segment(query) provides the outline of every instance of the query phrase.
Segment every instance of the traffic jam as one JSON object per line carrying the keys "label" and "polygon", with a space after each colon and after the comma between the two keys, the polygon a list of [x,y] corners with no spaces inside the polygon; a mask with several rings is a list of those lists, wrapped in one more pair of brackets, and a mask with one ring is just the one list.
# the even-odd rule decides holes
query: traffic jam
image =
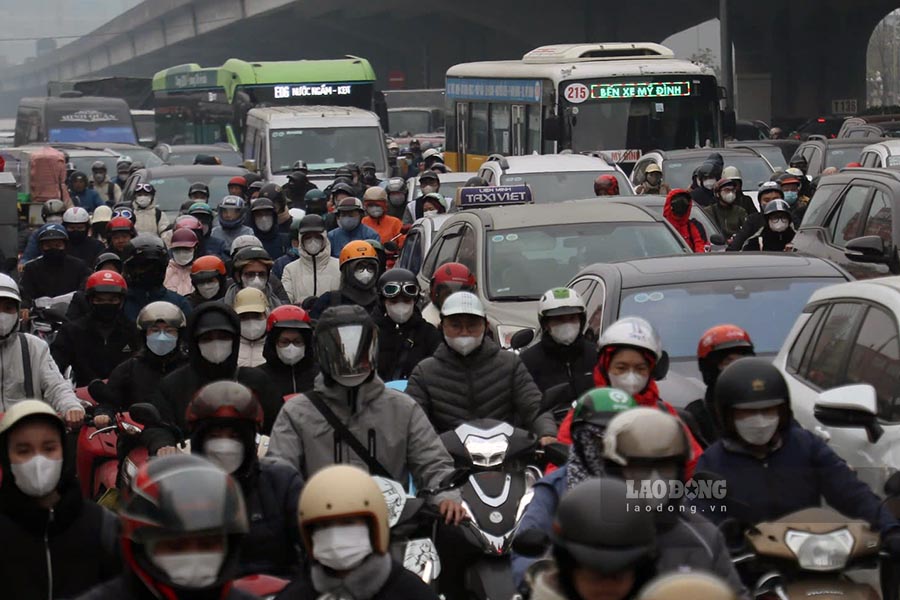
{"label": "traffic jam", "polygon": [[0,207],[8,206],[0,279],[0,596],[17,599],[652,600],[900,598],[900,227],[891,216],[900,202],[900,116],[886,110],[771,124],[738,119],[712,69],[653,42],[549,44],[508,60],[459,63],[448,69],[441,90],[381,89],[374,65],[364,58],[177,65],[151,75],[50,82],[47,96],[21,98],[14,120],[0,120]]}

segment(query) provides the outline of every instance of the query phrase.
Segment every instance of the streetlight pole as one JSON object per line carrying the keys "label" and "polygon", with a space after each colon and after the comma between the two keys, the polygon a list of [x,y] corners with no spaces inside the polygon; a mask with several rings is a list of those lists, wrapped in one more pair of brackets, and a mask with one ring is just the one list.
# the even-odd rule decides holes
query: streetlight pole
{"label": "streetlight pole", "polygon": [[721,61],[723,85],[725,87],[727,95],[727,103],[730,108],[735,108],[734,83],[732,37],[730,31],[728,0],[719,0],[719,9],[721,56]]}

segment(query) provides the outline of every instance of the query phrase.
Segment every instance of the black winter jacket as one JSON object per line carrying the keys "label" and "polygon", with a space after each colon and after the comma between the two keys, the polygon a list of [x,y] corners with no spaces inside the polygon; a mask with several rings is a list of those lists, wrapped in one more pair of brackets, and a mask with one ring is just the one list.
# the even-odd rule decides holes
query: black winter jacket
{"label": "black winter jacket", "polygon": [[74,372],[76,386],[85,386],[95,379],[105,379],[109,377],[114,368],[129,358],[139,347],[139,342],[133,322],[129,322],[120,311],[114,321],[108,324],[103,323],[105,331],[101,331],[99,322],[90,314],[75,321],[64,324],[50,347],[53,358],[62,372],[71,365]]}
{"label": "black winter jacket", "polygon": [[592,342],[582,335],[569,346],[561,346],[550,335],[545,333],[538,343],[523,351],[519,356],[528,370],[538,388],[543,392],[557,385],[574,381],[580,376],[591,373],[597,362],[598,358],[596,343]]}
{"label": "black winter jacket", "polygon": [[[158,600],[159,596],[150,591],[140,580],[129,572],[91,590],[74,600]],[[257,597],[242,591],[233,588],[223,596],[218,593],[213,593],[203,596],[198,596],[197,600],[259,600]]]}
{"label": "black winter jacket", "polygon": [[76,244],[70,240],[67,249],[68,254],[83,261],[88,267],[93,267],[96,258],[102,253],[107,251],[107,247],[100,241],[94,238],[88,237],[81,242]]}
{"label": "black winter jacket", "polygon": [[154,391],[161,379],[187,363],[187,357],[180,352],[165,360],[152,354],[144,348],[139,354],[123,362],[114,369],[105,384],[91,386],[92,397],[98,402],[95,415],[105,414],[111,416],[119,411],[126,410],[135,403],[151,402]]}
{"label": "black winter jacket", "polygon": [[31,308],[34,299],[41,297],[53,297],[67,294],[82,288],[85,281],[92,272],[84,262],[74,257],[66,255],[60,264],[49,264],[44,257],[40,257],[25,264],[19,286],[22,298],[22,307]]}
{"label": "black winter jacket", "polygon": [[[389,577],[379,592],[367,600],[437,600],[437,594],[414,574],[394,561]],[[323,596],[313,588],[309,576],[302,576],[288,585],[283,591],[276,596],[276,600],[315,600]]]}
{"label": "black winter jacket", "polygon": [[371,314],[379,330],[378,347],[378,375],[385,381],[401,380],[408,379],[415,366],[433,354],[443,340],[441,333],[432,325],[422,318],[420,311],[416,308],[412,316],[406,323],[399,325],[389,318],[380,304]]}
{"label": "black winter jacket", "polygon": [[539,436],[554,436],[557,430],[552,415],[540,413],[542,396],[525,366],[517,355],[503,350],[492,340],[485,338],[481,346],[465,358],[442,343],[431,357],[424,360],[415,367],[408,381],[407,393],[420,404],[439,434],[450,430],[467,421],[484,418],[497,419],[529,430]]}
{"label": "black winter jacket", "polygon": [[778,233],[771,230],[767,227],[764,227],[755,235],[747,240],[742,250],[749,251],[783,252],[787,245],[791,243],[795,235],[794,229],[790,227],[785,231]]}
{"label": "black winter jacket", "polygon": [[312,353],[313,349],[311,330],[307,330],[303,336],[306,349],[306,353],[303,359],[295,365],[291,366],[284,364],[278,357],[275,344],[279,333],[278,329],[274,329],[267,336],[263,352],[266,363],[255,368],[268,379],[273,387],[277,389],[279,396],[283,397],[312,390],[316,375],[319,373],[319,368]]}

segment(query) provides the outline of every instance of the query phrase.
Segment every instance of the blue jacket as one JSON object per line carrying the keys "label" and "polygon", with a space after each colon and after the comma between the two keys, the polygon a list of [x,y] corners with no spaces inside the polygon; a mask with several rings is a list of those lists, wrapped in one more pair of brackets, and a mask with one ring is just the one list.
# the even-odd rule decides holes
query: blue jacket
{"label": "blue jacket", "polygon": [[43,230],[44,226],[42,226],[30,234],[25,248],[21,257],[20,264],[24,264],[31,260],[32,260],[42,255],[38,243],[38,234]]}
{"label": "blue jacket", "polygon": [[124,313],[127,319],[133,323],[135,322],[139,313],[146,305],[156,301],[166,301],[171,303],[180,308],[187,318],[192,311],[192,306],[186,298],[161,286],[153,290],[149,291],[133,286],[129,286],[124,306]]}
{"label": "blue jacket", "polygon": [[879,528],[883,532],[898,525],[897,521],[874,493],[822,439],[793,422],[782,434],[782,445],[762,460],[743,452],[734,440],[721,439],[706,449],[698,462],[696,472],[710,472],[726,480],[727,499],[724,512],[722,503],[708,499],[695,499],[694,503],[706,517],[717,523],[728,517],[748,525],[774,519],[805,508],[820,506],[823,498],[832,507],[847,516],[865,520]]}
{"label": "blue jacket", "polygon": [[230,260],[230,248],[226,247],[226,242],[219,238],[215,238],[210,236],[200,240],[198,247],[197,257],[204,256],[216,256],[223,260],[227,265]]}
{"label": "blue jacket", "polygon": [[327,234],[331,247],[331,257],[339,258],[341,251],[345,245],[352,241],[361,240],[368,240],[381,241],[379,234],[368,226],[360,224],[357,228],[349,232],[339,227],[328,232]]}
{"label": "blue jacket", "polygon": [[87,212],[92,214],[95,208],[105,204],[98,193],[93,188],[86,188],[81,194],[77,194],[73,191],[70,190],[73,204],[80,207],[84,208]]}
{"label": "blue jacket", "polygon": [[274,261],[273,272],[279,279],[283,279],[283,273],[286,266],[292,262],[298,260],[299,256],[296,248],[291,247],[285,254],[276,260]]}
{"label": "blue jacket", "polygon": [[[561,467],[538,481],[533,486],[533,498],[527,507],[518,527],[518,531],[525,531],[531,529],[535,529],[549,533],[552,527],[553,518],[558,504],[567,487],[567,467]],[[512,572],[517,588],[521,585],[527,568],[538,559],[519,555],[513,551],[511,555]]]}

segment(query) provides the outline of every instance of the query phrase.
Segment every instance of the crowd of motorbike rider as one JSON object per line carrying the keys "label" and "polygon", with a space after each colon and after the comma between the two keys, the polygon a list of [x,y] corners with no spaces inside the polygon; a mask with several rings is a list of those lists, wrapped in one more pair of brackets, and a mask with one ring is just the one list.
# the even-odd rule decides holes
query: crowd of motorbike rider
{"label": "crowd of motorbike rider", "polygon": [[[539,340],[521,353],[507,351],[496,341],[472,271],[460,262],[436,265],[426,295],[412,271],[388,266],[410,220],[447,209],[440,194],[439,152],[421,159],[421,196],[409,204],[403,178],[378,181],[370,165],[340,167],[330,188],[320,191],[308,180],[305,162],[298,161],[286,187],[236,176],[219,200],[202,183],[189,186],[181,214],[170,224],[156,206],[153,184],[138,184],[132,200],[123,200],[119,185],[94,173],[92,201],[71,207],[50,199],[18,279],[0,274],[0,397],[5,414],[0,422],[0,528],[7,542],[0,551],[4,588],[14,598],[248,598],[233,582],[247,575],[270,574],[289,581],[278,598],[437,598],[437,592],[391,557],[388,508],[374,475],[422,490],[441,521],[436,540],[444,569],[436,587],[450,600],[466,595],[465,562],[457,527],[472,516],[456,486],[456,464],[439,436],[478,419],[495,419],[526,430],[535,448],[564,448],[566,459],[547,467],[521,517],[509,577],[534,598],[584,600],[639,598],[749,598],[748,582],[732,563],[727,540],[718,527],[725,513],[747,526],[825,502],[876,527],[886,552],[900,554],[900,523],[835,452],[792,419],[790,392],[778,369],[755,356],[750,334],[734,325],[717,326],[701,336],[696,357],[708,392],[680,412],[665,400],[657,384],[669,369],[665,344],[649,321],[626,316],[597,334],[589,328],[584,300],[573,289],[551,288],[538,301]],[[737,170],[712,161],[698,170],[696,190],[670,190],[665,211],[686,238],[697,235],[689,218],[692,203],[708,206],[743,249],[772,249],[783,220],[796,218],[798,176],[789,172],[760,190],[761,217],[747,214]],[[159,417],[145,424],[139,438],[152,458],[123,475],[116,516],[83,495],[75,478],[73,433],[84,425],[102,430],[136,404],[149,405]],[[42,299],[73,294],[60,329],[47,339],[26,331]],[[726,483],[728,499],[679,495],[679,486],[711,472]],[[663,497],[634,498],[634,487],[665,482]],[[77,398],[73,383],[93,399],[88,407]],[[297,206],[307,213],[294,223],[287,210]],[[405,379],[405,393],[388,384]]]}

